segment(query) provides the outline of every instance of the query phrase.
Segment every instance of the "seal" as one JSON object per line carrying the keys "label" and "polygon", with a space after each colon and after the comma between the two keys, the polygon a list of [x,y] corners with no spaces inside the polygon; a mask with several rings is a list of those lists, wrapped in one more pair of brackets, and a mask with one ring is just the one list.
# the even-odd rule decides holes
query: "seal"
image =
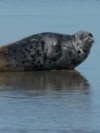
{"label": "seal", "polygon": [[65,69],[73,69],[83,62],[88,56],[90,52],[90,50],[94,41],[93,36],[90,32],[82,31],[80,31],[72,35],[63,34],[48,32],[36,34],[25,38],[16,42],[0,47],[0,71],[26,71],[45,70],[55,70],[60,69],[58,70]]}

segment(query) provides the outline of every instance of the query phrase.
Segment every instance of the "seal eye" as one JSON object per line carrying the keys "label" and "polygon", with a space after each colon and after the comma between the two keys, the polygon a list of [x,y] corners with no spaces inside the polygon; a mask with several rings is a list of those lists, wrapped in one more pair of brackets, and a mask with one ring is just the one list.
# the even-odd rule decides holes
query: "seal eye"
{"label": "seal eye", "polygon": [[94,37],[93,36],[90,32],[89,35],[90,37]]}

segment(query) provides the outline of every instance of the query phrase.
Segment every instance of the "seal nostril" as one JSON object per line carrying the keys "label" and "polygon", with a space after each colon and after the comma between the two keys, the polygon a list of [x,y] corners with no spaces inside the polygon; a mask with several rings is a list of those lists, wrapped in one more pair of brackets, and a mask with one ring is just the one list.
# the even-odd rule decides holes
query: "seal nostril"
{"label": "seal nostril", "polygon": [[94,37],[93,36],[90,32],[89,35],[90,37]]}

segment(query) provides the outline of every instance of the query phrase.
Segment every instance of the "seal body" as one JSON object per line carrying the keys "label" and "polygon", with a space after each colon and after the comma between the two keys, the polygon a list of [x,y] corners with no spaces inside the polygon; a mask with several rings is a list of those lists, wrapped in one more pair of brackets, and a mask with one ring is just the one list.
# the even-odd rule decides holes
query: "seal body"
{"label": "seal body", "polygon": [[85,60],[88,56],[90,52],[91,47],[94,40],[93,41],[93,36],[91,33],[83,31],[81,31],[71,35],[61,34],[55,33],[51,33],[49,32],[36,34],[28,37],[21,40],[8,45],[6,45],[0,48],[0,71],[27,71],[42,70],[69,69],[73,69]]}

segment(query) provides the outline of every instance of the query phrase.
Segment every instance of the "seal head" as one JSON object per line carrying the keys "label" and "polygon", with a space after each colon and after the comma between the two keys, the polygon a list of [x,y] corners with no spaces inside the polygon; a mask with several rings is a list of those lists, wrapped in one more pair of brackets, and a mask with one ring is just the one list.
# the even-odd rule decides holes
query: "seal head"
{"label": "seal head", "polygon": [[94,42],[93,36],[90,32],[80,31],[73,35],[75,38],[75,43],[73,40],[73,46],[74,44],[76,51],[77,56],[78,54],[76,61],[78,63],[80,63],[75,65],[77,66],[78,65],[82,62],[87,58],[90,52],[92,45]]}
{"label": "seal head", "polygon": [[93,36],[91,33],[83,31],[80,31],[78,32],[74,35],[77,41],[79,41],[79,43],[80,47],[84,49],[84,48],[88,50],[90,49],[94,41]]}

